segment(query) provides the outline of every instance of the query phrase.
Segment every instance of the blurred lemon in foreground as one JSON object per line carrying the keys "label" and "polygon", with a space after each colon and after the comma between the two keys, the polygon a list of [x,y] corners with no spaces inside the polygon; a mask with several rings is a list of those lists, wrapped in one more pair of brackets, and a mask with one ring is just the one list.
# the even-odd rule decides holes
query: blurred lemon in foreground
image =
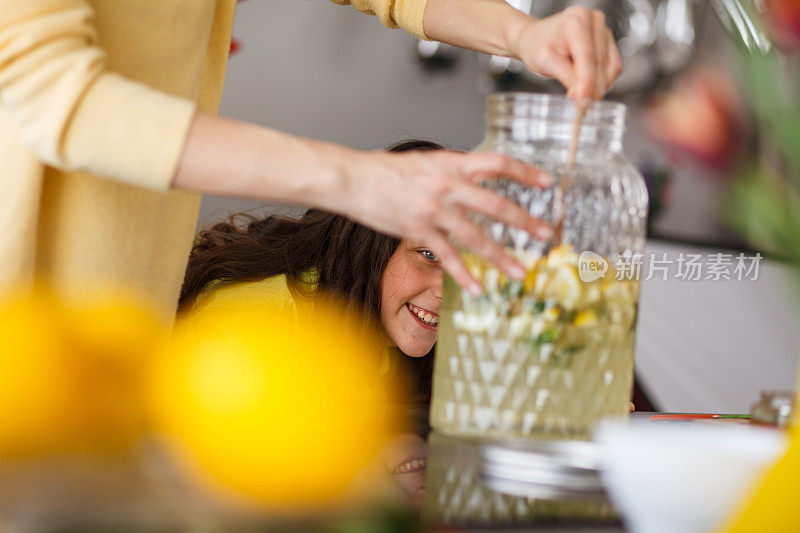
{"label": "blurred lemon in foreground", "polygon": [[770,469],[741,508],[723,530],[727,533],[759,533],[763,532],[778,533],[796,533],[800,528],[800,510],[797,504],[797,497],[800,492],[800,426],[792,428],[789,449]]}
{"label": "blurred lemon in foreground", "polygon": [[[0,456],[23,456],[81,450],[116,450],[131,443],[143,430],[141,375],[158,337],[163,330],[153,318],[142,319],[150,324],[147,335],[133,325],[132,317],[152,316],[142,307],[122,298],[107,299],[100,306],[94,298],[78,308],[68,308],[48,291],[39,287],[29,295],[5,299],[0,310]],[[128,350],[127,363],[121,364],[119,354]]]}
{"label": "blurred lemon in foreground", "polygon": [[29,297],[10,300],[0,307],[0,403],[2,418],[0,425],[0,455],[22,455],[50,450],[65,440],[73,438],[69,430],[71,425],[69,405],[76,392],[67,361],[58,312],[50,299],[40,292]]}
{"label": "blurred lemon in foreground", "polygon": [[102,288],[96,287],[86,289],[80,301],[74,301],[64,306],[68,312],[65,317],[68,336],[75,349],[88,357],[97,357],[116,360],[118,364],[140,371],[149,360],[155,346],[162,341],[165,328],[150,309],[146,300],[116,288]]}
{"label": "blurred lemon in foreground", "polygon": [[273,509],[335,503],[347,493],[355,478],[369,465],[388,438],[390,415],[385,403],[387,390],[378,380],[377,359],[370,346],[358,332],[358,324],[345,317],[340,308],[319,300],[299,322],[286,317],[285,310],[246,312],[241,310],[204,311],[179,323],[172,343],[156,366],[152,383],[154,419],[180,460],[213,487]]}
{"label": "blurred lemon in foreground", "polygon": [[74,354],[73,370],[80,392],[76,399],[85,407],[81,409],[85,437],[106,448],[115,448],[132,441],[145,430],[144,390],[145,380],[156,349],[163,341],[166,329],[149,309],[147,302],[117,288],[96,288],[87,288],[81,300],[70,302],[64,317],[66,339]]}

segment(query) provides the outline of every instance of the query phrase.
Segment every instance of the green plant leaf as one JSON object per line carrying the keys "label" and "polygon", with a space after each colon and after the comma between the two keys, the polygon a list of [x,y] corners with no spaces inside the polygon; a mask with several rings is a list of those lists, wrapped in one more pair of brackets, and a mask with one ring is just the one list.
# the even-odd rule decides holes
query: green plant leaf
{"label": "green plant leaf", "polygon": [[741,233],[754,247],[786,260],[800,267],[800,195],[790,184],[753,162],[746,166],[732,184],[724,201],[724,216],[727,222]]}
{"label": "green plant leaf", "polygon": [[773,142],[778,149],[782,161],[786,166],[786,172],[796,189],[800,190],[800,75],[796,74],[797,68],[789,69],[787,63],[790,59],[781,57],[773,53],[765,55],[745,55],[744,60],[745,83],[749,102],[759,123],[762,135],[766,136],[765,142]]}

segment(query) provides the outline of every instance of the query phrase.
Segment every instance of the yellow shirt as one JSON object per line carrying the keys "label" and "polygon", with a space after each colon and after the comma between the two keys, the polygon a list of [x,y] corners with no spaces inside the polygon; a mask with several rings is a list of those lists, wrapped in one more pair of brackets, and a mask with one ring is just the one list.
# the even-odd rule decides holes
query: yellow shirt
{"label": "yellow shirt", "polygon": [[[68,298],[78,298],[86,284],[103,283],[132,287],[150,297],[163,317],[170,320],[174,313],[197,218],[200,195],[168,191],[195,108],[216,113],[220,103],[236,0],[0,0],[0,290],[29,283],[35,274]],[[422,21],[426,0],[332,0],[375,15],[388,27],[401,27],[423,38]]]}
{"label": "yellow shirt", "polygon": [[[293,320],[298,321],[298,301],[301,306],[311,304],[310,298],[305,300],[289,287],[287,275],[277,275],[263,280],[252,282],[215,282],[208,285],[198,296],[192,306],[192,316],[207,315],[217,312],[240,312],[247,315],[252,309],[257,315],[279,314],[283,316],[290,316]],[[313,292],[314,285],[310,284],[306,286],[310,296]]]}
{"label": "yellow shirt", "polygon": [[[311,327],[310,323],[303,324],[302,313],[313,305],[313,298],[316,288],[316,271],[310,271],[301,277],[300,283],[291,288],[286,275],[277,275],[263,280],[251,282],[215,282],[208,285],[198,296],[192,306],[190,315],[185,316],[187,320],[212,320],[215,313],[227,315],[231,313],[240,313],[244,316],[261,316],[268,317],[273,315],[290,316],[300,327]],[[393,352],[387,344],[381,348],[378,375],[385,377],[390,375],[396,366],[392,362]]]}

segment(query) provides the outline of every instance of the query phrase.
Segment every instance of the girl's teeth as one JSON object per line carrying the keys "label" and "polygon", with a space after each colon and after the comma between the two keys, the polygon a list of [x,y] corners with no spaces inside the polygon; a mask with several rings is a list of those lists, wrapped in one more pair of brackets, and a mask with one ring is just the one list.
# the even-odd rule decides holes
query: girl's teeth
{"label": "girl's teeth", "polygon": [[400,474],[417,470],[426,467],[427,463],[427,458],[419,458],[407,462],[396,468],[394,472],[396,474]]}
{"label": "girl's teeth", "polygon": [[409,303],[409,307],[414,314],[423,321],[431,325],[435,325],[438,323],[439,317],[434,315],[419,308]]}

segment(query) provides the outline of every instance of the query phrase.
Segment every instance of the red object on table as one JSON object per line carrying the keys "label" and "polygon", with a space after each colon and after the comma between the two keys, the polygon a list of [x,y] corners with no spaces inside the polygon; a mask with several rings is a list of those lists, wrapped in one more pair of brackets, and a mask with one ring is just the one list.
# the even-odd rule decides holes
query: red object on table
{"label": "red object on table", "polygon": [[700,419],[708,419],[723,418],[718,414],[655,414],[650,416],[650,420],[655,421],[688,421]]}

